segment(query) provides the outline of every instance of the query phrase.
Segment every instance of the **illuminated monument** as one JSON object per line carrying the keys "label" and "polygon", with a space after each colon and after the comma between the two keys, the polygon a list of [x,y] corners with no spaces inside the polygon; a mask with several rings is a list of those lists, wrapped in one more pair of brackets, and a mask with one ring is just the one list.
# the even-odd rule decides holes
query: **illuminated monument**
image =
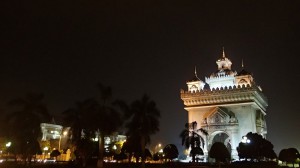
{"label": "illuminated monument", "polygon": [[231,69],[232,62],[225,56],[224,49],[223,51],[223,55],[216,61],[218,69],[208,77],[205,78],[205,82],[199,79],[195,67],[195,77],[187,82],[188,91],[181,90],[181,98],[188,113],[188,123],[195,121],[198,123],[198,127],[207,130],[208,136],[199,133],[203,139],[202,146],[205,156],[214,142],[223,142],[231,152],[233,158],[237,158],[237,153],[236,148],[241,141],[242,137],[249,132],[259,133],[265,138],[267,133],[266,120],[265,122],[266,109],[268,105],[267,100],[263,93],[261,88],[255,83],[251,73],[247,72],[242,64],[242,69],[239,73]]}

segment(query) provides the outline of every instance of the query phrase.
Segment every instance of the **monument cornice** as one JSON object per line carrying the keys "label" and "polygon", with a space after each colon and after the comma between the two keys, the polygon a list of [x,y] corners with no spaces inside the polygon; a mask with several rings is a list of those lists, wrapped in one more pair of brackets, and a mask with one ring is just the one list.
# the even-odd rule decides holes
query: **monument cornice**
{"label": "monument cornice", "polygon": [[218,105],[223,104],[229,104],[245,102],[253,102],[259,106],[265,112],[268,105],[267,99],[261,91],[260,88],[255,85],[252,86],[248,85],[247,86],[243,85],[242,86],[238,86],[228,87],[218,89],[206,90],[202,90],[194,92],[190,92],[181,90],[181,99],[183,100],[184,104],[186,107],[197,106]]}

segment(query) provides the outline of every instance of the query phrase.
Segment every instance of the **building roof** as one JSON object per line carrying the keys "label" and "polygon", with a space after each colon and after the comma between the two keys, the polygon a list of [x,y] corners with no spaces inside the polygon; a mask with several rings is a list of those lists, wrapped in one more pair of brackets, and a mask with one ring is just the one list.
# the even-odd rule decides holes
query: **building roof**
{"label": "building roof", "polygon": [[236,75],[239,76],[247,75],[251,75],[253,74],[249,72],[244,69],[243,69]]}
{"label": "building roof", "polygon": [[201,81],[197,76],[194,76],[192,79],[188,80],[188,82]]}
{"label": "building roof", "polygon": [[197,74],[196,65],[195,68],[194,77],[190,80],[186,81],[188,82],[201,81],[198,77]]}

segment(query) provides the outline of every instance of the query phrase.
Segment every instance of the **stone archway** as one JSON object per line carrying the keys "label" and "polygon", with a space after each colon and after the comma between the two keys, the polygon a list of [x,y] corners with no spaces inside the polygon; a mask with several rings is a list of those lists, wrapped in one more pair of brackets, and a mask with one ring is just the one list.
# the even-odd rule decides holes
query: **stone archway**
{"label": "stone archway", "polygon": [[221,131],[217,131],[213,133],[212,133],[209,140],[209,151],[211,147],[215,142],[222,142],[227,148],[230,154],[232,149],[231,142],[229,135],[225,132]]}

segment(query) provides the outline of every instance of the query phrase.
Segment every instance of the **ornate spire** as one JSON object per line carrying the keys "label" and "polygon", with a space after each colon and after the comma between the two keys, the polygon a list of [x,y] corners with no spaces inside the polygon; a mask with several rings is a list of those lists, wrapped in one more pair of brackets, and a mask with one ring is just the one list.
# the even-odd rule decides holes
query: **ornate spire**
{"label": "ornate spire", "polygon": [[194,74],[194,75],[193,79],[189,80],[189,82],[198,81],[202,81],[198,78],[197,74],[197,70],[195,65]]}
{"label": "ornate spire", "polygon": [[225,58],[225,54],[224,47],[222,47],[223,50],[222,55],[223,53],[222,57]]}
{"label": "ornate spire", "polygon": [[241,64],[242,70],[236,75],[239,76],[247,75],[251,75],[253,74],[245,70],[244,65],[244,63],[243,58]]}
{"label": "ornate spire", "polygon": [[242,68],[244,68],[243,58],[242,61]]}

